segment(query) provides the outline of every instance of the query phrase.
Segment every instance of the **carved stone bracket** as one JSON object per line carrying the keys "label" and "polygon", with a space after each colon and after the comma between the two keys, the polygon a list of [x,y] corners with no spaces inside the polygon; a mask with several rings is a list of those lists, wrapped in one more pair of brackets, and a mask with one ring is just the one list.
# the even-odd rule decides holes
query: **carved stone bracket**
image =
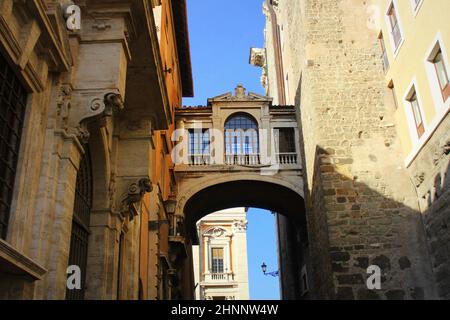
{"label": "carved stone bracket", "polygon": [[130,221],[139,214],[139,210],[137,206],[141,201],[144,195],[152,191],[153,187],[151,181],[149,177],[145,177],[140,179],[137,183],[133,183],[129,185],[126,197],[122,200],[123,208],[122,212],[129,212]]}
{"label": "carved stone bracket", "polygon": [[[77,136],[81,143],[86,143],[89,137],[89,133],[87,127],[89,120],[102,115],[108,116],[112,115],[114,109],[123,110],[123,103],[120,94],[114,91],[101,91],[87,90],[70,92],[67,88],[63,88],[63,94],[60,100],[60,117],[62,120],[62,128],[66,130],[68,134],[73,134]],[[70,99],[66,98],[70,95]]]}

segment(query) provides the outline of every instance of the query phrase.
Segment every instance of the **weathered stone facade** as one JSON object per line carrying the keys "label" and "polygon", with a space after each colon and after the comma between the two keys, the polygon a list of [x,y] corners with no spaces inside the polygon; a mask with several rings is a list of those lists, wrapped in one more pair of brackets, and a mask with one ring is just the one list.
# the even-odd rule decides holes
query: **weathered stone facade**
{"label": "weathered stone facade", "polygon": [[419,199],[420,209],[423,215],[423,220],[425,227],[426,236],[431,256],[431,261],[437,288],[437,292],[440,297],[446,299],[450,299],[450,250],[449,246],[450,234],[448,227],[450,223],[450,178],[449,171],[450,161],[449,157],[450,149],[450,119],[448,113],[441,125],[437,130],[421,152],[416,157],[408,168],[409,172],[417,190]]}
{"label": "weathered stone facade", "polygon": [[[325,0],[321,1],[299,1],[266,1],[267,24],[266,37],[271,37],[272,20],[271,9],[276,15],[282,35],[278,40],[282,58],[286,99],[295,101],[301,132],[302,153],[305,172],[305,191],[310,252],[309,268],[312,298],[370,299],[420,299],[437,297],[435,289],[419,204],[414,185],[405,167],[392,112],[393,102],[386,93],[376,31],[369,27],[372,1]],[[366,286],[368,265],[380,265],[383,274],[381,290],[368,290]],[[272,63],[268,60],[265,73],[270,74],[277,71],[269,68]],[[268,91],[274,91],[277,84],[269,81]],[[437,235],[435,227],[430,236]],[[278,41],[271,38],[266,43]]]}
{"label": "weathered stone facade", "polygon": [[[165,205],[175,191],[170,169],[171,140],[167,138],[173,129],[174,109],[181,105],[181,95],[192,95],[192,77],[190,68],[185,1],[177,1],[172,8],[172,1],[0,1],[0,44],[3,72],[8,72],[8,77],[2,77],[2,115],[8,107],[6,97],[12,93],[5,88],[12,83],[18,83],[26,89],[26,105],[17,163],[10,200],[3,181],[11,176],[2,173],[2,235],[0,241],[0,299],[62,299],[73,296],[67,290],[67,268],[71,259],[80,259],[82,286],[77,298],[94,299],[137,299],[158,298],[158,289],[161,285],[158,268],[163,262],[161,256],[154,257],[161,244],[153,238],[159,237],[169,210]],[[81,11],[81,30],[67,30],[63,9],[76,3]],[[5,156],[2,143],[2,161],[7,161],[10,166],[15,163]],[[10,119],[8,130],[18,125]],[[158,40],[157,23],[163,38]],[[10,204],[10,210],[5,211],[4,203]],[[81,214],[87,214],[87,220],[81,220]],[[5,130],[4,138],[9,139],[10,134]],[[160,15],[153,14],[159,9]]]}

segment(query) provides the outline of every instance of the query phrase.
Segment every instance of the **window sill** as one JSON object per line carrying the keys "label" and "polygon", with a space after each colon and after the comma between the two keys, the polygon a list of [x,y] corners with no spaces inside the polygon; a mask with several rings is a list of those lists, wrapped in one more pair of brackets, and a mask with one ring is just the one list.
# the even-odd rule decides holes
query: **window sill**
{"label": "window sill", "polygon": [[12,274],[29,278],[34,281],[35,280],[40,280],[47,271],[46,269],[41,266],[31,259],[24,255],[18,251],[5,241],[0,239],[0,271],[8,274]]}
{"label": "window sill", "polygon": [[405,167],[408,168],[412,163],[431,138],[440,125],[446,118],[450,110],[450,103],[442,112],[438,114],[430,125],[426,127],[425,132],[415,145],[413,149],[410,153],[405,160]]}

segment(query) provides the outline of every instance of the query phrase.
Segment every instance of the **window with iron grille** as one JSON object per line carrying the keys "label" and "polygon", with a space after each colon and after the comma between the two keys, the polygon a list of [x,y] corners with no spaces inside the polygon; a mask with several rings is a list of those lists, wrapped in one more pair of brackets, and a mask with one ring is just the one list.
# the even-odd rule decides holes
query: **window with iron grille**
{"label": "window with iron grille", "polygon": [[89,148],[86,145],[85,149],[86,151],[82,158],[77,175],[74,206],[71,237],[68,265],[77,265],[81,271],[81,289],[67,289],[66,294],[66,299],[71,300],[79,300],[84,299],[87,261],[89,230],[91,207],[92,209],[92,172]]}
{"label": "window with iron grille", "polygon": [[5,239],[8,225],[14,188],[14,184],[17,167],[21,138],[25,114],[27,96],[27,92],[14,72],[5,59],[0,53],[0,238]]}

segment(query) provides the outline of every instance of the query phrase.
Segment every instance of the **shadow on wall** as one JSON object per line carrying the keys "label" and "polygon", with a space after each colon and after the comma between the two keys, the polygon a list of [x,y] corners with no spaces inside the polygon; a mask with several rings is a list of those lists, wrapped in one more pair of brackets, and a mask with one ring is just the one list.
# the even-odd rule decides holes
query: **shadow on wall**
{"label": "shadow on wall", "polygon": [[[440,274],[432,272],[431,263],[435,260],[433,242],[426,240],[424,222],[428,213],[421,214],[417,208],[419,200],[408,173],[397,168],[394,154],[383,154],[375,150],[372,137],[352,138],[351,142],[367,145],[363,151],[370,157],[374,153],[380,158],[377,165],[377,158],[364,160],[360,153],[356,160],[351,152],[334,148],[324,148],[308,139],[321,126],[339,125],[341,119],[335,119],[326,114],[321,117],[313,112],[319,112],[320,106],[311,105],[314,92],[307,96],[301,91],[311,92],[311,83],[301,73],[296,93],[295,102],[300,133],[300,152],[304,166],[305,201],[309,240],[310,257],[308,265],[311,293],[311,299],[430,299],[438,297],[435,283],[441,278],[447,285],[447,296],[450,286],[448,232],[441,232],[438,237],[441,244],[441,260],[445,260],[445,265]],[[382,269],[381,290],[367,290],[366,281],[369,276],[366,268],[371,265],[377,265]],[[368,129],[392,142],[395,137],[395,129],[381,129],[375,124],[373,126],[362,119],[355,126]],[[449,197],[441,195],[441,211],[449,212]],[[443,194],[448,194],[448,166],[447,173],[442,181]],[[348,111],[335,108],[336,112],[344,117],[351,117]],[[373,161],[373,167],[360,165],[365,161]],[[435,216],[436,209],[431,209],[430,216]],[[399,194],[404,195],[404,199],[396,201],[392,199],[400,199]],[[406,192],[396,192],[402,187]],[[337,138],[337,145],[341,144],[341,139]],[[437,221],[450,214],[445,213]],[[439,296],[446,297],[443,292],[439,292]]]}
{"label": "shadow on wall", "polygon": [[447,160],[447,166],[444,174],[437,173],[434,179],[434,186],[433,190],[429,190],[427,199],[428,205],[427,209],[423,212],[423,218],[425,226],[425,230],[431,256],[431,262],[435,278],[438,294],[442,299],[450,299],[450,176],[449,172],[450,168],[450,160]]}
{"label": "shadow on wall", "polygon": [[[424,219],[432,221],[433,237],[427,231],[428,239],[425,238],[421,213],[399,202],[390,199],[387,186],[386,193],[382,194],[361,181],[365,177],[349,176],[340,173],[340,168],[332,164],[334,154],[332,149],[325,150],[317,146],[315,155],[314,174],[311,188],[305,188],[312,191],[305,195],[311,257],[310,265],[314,286],[314,297],[319,298],[358,299],[436,299],[435,283],[443,283],[438,288],[440,297],[448,297],[450,277],[449,268],[450,259],[448,226],[450,222],[448,202],[449,182],[448,168],[444,179],[440,179],[440,187],[436,187],[436,194],[435,206],[442,206],[438,209],[432,206],[424,214]],[[381,290],[368,290],[366,281],[369,276],[366,269],[372,265],[380,266],[382,272],[381,283]],[[432,258],[431,258],[426,244],[430,244]],[[433,243],[440,243],[441,246],[434,248]],[[433,261],[434,277],[430,266]],[[384,182],[379,180],[377,187]]]}

